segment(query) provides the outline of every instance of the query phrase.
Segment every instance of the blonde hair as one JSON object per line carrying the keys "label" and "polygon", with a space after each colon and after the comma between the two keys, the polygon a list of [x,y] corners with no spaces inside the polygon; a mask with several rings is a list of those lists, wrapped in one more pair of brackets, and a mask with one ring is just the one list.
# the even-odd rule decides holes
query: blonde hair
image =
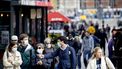
{"label": "blonde hair", "polygon": [[51,38],[47,37],[46,39],[45,37],[44,43],[47,44],[47,43],[51,43]]}
{"label": "blonde hair", "polygon": [[[96,56],[96,52],[97,54],[98,50],[103,50],[99,47],[95,47],[93,50],[92,54],[92,58],[93,60]],[[103,54],[103,51],[102,52]]]}

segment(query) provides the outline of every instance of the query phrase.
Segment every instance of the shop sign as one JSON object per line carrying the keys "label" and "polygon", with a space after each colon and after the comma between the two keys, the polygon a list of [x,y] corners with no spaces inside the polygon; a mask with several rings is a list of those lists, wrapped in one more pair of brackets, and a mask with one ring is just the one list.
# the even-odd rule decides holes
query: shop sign
{"label": "shop sign", "polygon": [[51,21],[62,21],[64,19],[60,18],[52,18]]}
{"label": "shop sign", "polygon": [[20,3],[22,5],[28,5],[35,6],[35,1],[33,0],[21,0]]}
{"label": "shop sign", "polygon": [[37,9],[37,18],[41,18],[42,17],[42,13],[41,9]]}
{"label": "shop sign", "polygon": [[36,10],[35,9],[31,9],[31,19],[35,19],[36,17]]}
{"label": "shop sign", "polygon": [[9,31],[1,31],[1,44],[8,44],[9,42]]}

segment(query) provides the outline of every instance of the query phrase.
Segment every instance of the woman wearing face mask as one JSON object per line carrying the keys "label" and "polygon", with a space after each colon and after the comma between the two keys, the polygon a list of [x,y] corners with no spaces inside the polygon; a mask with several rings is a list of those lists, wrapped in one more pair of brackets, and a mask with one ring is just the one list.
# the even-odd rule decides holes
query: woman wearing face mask
{"label": "woman wearing face mask", "polygon": [[[36,56],[35,61],[35,66],[32,68],[37,69],[47,69],[46,59],[42,59],[37,56]],[[39,42],[36,46],[36,55],[37,55],[40,54],[45,54],[44,48],[44,44],[40,43]]]}
{"label": "woman wearing face mask", "polygon": [[21,69],[20,66],[22,63],[22,59],[20,54],[21,53],[17,51],[17,44],[14,43],[10,43],[6,49],[3,56],[3,63],[4,69]]}

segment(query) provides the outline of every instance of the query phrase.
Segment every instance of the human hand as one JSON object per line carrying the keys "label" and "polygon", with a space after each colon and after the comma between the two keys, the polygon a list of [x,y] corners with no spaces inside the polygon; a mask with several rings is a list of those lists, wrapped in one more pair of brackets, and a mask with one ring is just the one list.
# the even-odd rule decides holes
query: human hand
{"label": "human hand", "polygon": [[41,54],[36,55],[41,58],[44,58],[44,56],[45,55]]}
{"label": "human hand", "polygon": [[42,61],[41,60],[37,62],[38,65],[42,65]]}
{"label": "human hand", "polygon": [[8,59],[8,62],[12,63],[12,60]]}

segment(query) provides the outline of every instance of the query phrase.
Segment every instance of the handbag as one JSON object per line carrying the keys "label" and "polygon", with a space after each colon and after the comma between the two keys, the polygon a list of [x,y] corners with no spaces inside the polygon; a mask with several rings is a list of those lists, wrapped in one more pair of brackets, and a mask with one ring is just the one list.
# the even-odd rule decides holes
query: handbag
{"label": "handbag", "polygon": [[107,63],[106,57],[104,57],[107,69],[109,69],[109,67]]}

